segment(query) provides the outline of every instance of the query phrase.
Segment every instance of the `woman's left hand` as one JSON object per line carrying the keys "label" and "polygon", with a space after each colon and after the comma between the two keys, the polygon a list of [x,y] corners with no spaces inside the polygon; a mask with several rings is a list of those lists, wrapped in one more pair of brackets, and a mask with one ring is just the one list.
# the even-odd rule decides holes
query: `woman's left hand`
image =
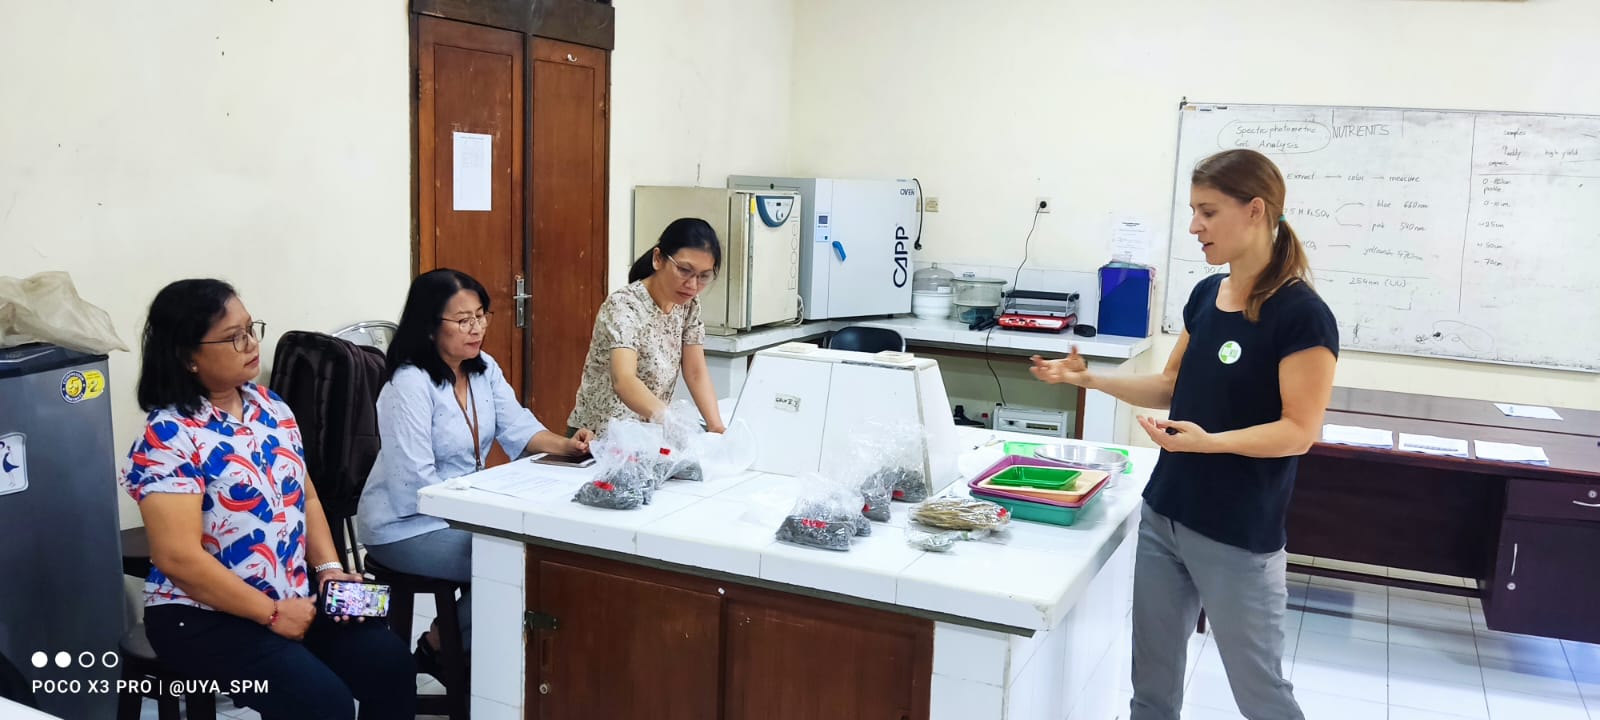
{"label": "woman's left hand", "polygon": [[590,430],[585,428],[580,428],[572,437],[567,439],[568,447],[568,452],[564,454],[576,456],[587,453],[591,442],[595,437],[594,433]]}
{"label": "woman's left hand", "polygon": [[711,433],[722,434],[726,432],[726,428],[720,420],[708,420],[705,424],[706,431]]}
{"label": "woman's left hand", "polygon": [[1138,416],[1138,422],[1155,444],[1170,452],[1212,453],[1211,446],[1214,437],[1195,423],[1184,421],[1159,420],[1146,416]]}
{"label": "woman's left hand", "polygon": [[[340,570],[330,569],[317,573],[316,578],[319,598],[326,597],[327,587],[327,582],[334,581],[361,583],[369,582],[364,576]],[[347,623],[352,619],[347,616],[330,616],[333,621],[340,623]],[[366,617],[355,617],[355,621],[364,622]]]}

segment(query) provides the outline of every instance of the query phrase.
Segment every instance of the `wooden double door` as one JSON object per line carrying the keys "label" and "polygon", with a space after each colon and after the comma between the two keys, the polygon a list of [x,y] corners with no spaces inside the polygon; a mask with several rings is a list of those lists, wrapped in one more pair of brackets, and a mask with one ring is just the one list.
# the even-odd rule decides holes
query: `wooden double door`
{"label": "wooden double door", "polygon": [[487,25],[501,18],[477,11],[510,3],[487,2],[464,13],[473,22],[437,16],[448,3],[418,2],[413,10],[416,272],[448,266],[476,277],[488,290],[494,315],[482,348],[499,363],[524,404],[546,425],[561,433],[572,409],[595,315],[606,294],[609,49]]}

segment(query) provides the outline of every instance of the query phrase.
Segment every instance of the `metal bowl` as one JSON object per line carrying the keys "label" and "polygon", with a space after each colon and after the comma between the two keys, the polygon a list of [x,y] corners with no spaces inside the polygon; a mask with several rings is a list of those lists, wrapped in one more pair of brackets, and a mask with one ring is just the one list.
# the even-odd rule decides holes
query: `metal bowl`
{"label": "metal bowl", "polygon": [[1071,467],[1093,470],[1100,470],[1114,476],[1124,471],[1128,465],[1129,459],[1120,453],[1108,449],[1087,445],[1046,445],[1035,450],[1035,457]]}

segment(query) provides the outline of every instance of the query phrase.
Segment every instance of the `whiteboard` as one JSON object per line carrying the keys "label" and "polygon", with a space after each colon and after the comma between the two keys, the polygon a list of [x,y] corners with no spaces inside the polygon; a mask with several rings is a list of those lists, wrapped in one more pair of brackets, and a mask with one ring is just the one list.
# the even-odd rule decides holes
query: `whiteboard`
{"label": "whiteboard", "polygon": [[1197,161],[1226,148],[1245,147],[1263,151],[1279,165],[1287,180],[1286,216],[1309,251],[1316,288],[1337,317],[1343,349],[1600,372],[1600,117],[1380,108],[1186,104],[1181,110],[1164,325],[1166,333],[1182,331],[1182,309],[1197,281],[1226,268],[1207,266],[1189,227],[1189,176]]}

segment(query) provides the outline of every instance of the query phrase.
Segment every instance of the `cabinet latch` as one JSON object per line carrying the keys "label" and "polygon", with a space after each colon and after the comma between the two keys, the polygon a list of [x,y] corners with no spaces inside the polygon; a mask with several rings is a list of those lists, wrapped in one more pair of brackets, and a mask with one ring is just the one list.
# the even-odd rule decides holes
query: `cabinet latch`
{"label": "cabinet latch", "polygon": [[533,630],[547,630],[554,631],[559,629],[559,622],[554,616],[534,611],[528,611],[525,615],[525,628]]}

